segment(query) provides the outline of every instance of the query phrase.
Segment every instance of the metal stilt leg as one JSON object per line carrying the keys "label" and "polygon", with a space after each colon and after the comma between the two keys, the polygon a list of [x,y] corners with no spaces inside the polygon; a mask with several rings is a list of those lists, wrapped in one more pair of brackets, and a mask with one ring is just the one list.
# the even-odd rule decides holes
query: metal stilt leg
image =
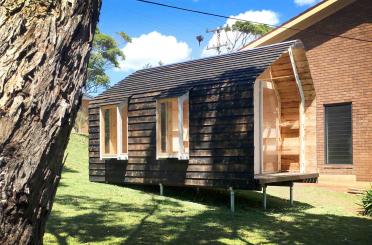
{"label": "metal stilt leg", "polygon": [[163,184],[160,183],[159,185],[160,189],[160,195],[163,196]]}
{"label": "metal stilt leg", "polygon": [[235,212],[235,194],[232,187],[229,188],[230,194],[230,204],[231,212]]}
{"label": "metal stilt leg", "polygon": [[267,206],[267,197],[266,190],[267,186],[265,184],[263,187],[263,209],[266,210]]}
{"label": "metal stilt leg", "polygon": [[290,206],[293,206],[293,183],[291,183],[290,188]]}

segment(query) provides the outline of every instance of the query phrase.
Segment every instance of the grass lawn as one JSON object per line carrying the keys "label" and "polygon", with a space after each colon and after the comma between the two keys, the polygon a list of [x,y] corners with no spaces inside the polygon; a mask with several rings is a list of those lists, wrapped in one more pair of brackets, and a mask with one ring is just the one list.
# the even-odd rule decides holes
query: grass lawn
{"label": "grass lawn", "polygon": [[295,207],[291,208],[287,204],[288,188],[269,187],[268,211],[264,212],[260,207],[260,193],[249,191],[240,191],[236,193],[236,213],[230,213],[228,205],[229,197],[227,191],[217,190],[201,190],[197,195],[194,189],[176,188],[165,188],[165,198],[157,195],[158,187],[124,187],[88,182],[88,166],[87,137],[72,135],[67,151],[69,155],[66,164],[58,190],[52,213],[47,225],[47,231],[44,237],[44,244],[209,244],[365,244],[372,244],[372,220],[357,214],[360,197],[313,186],[294,186]]}

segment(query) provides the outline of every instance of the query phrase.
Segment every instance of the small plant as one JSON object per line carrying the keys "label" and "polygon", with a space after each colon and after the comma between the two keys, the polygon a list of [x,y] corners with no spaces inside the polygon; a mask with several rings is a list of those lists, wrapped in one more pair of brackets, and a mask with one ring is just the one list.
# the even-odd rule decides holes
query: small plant
{"label": "small plant", "polygon": [[362,204],[364,211],[363,209],[363,214],[366,215],[372,216],[372,187],[371,189],[366,191],[363,196],[362,199]]}

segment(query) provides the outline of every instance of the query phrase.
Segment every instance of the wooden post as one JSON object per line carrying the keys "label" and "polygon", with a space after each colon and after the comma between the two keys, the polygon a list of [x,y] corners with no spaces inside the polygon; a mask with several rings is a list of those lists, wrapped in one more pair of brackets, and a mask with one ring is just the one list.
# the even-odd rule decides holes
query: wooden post
{"label": "wooden post", "polygon": [[264,185],[263,186],[263,209],[266,210],[267,206],[267,201],[266,188],[267,188],[266,184]]}
{"label": "wooden post", "polygon": [[235,212],[235,194],[232,187],[229,188],[230,194],[230,204],[231,212]]}
{"label": "wooden post", "polygon": [[160,190],[160,196],[163,196],[163,184],[161,183],[159,184]]}
{"label": "wooden post", "polygon": [[289,55],[291,62],[292,68],[295,78],[298,89],[300,96],[301,101],[300,102],[299,128],[300,138],[300,173],[305,173],[305,121],[305,97],[302,86],[302,82],[301,81],[298,73],[297,70],[296,62],[294,56],[292,47],[287,51],[289,51]]}

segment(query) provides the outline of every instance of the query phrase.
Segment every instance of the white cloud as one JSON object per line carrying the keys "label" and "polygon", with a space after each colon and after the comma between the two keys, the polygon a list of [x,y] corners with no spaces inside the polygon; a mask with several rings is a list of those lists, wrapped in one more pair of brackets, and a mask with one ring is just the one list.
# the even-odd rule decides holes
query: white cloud
{"label": "white cloud", "polygon": [[156,31],[155,31],[142,35],[138,37],[132,38],[132,42],[127,44],[122,50],[127,58],[120,62],[120,70],[128,72],[137,70],[142,69],[145,65],[149,64],[152,66],[157,66],[160,60],[164,64],[168,64],[187,60],[191,58],[191,49],[187,43],[179,41],[173,36],[169,36],[163,35]]}
{"label": "white cloud", "polygon": [[294,0],[294,3],[299,6],[311,5],[317,2],[319,2],[319,0]]}
{"label": "white cloud", "polygon": [[[229,16],[235,18],[240,19],[273,25],[277,25],[279,22],[279,14],[270,10],[262,10],[258,11],[250,10],[243,13],[241,13],[235,16]],[[234,39],[238,33],[236,32],[229,32],[221,31],[220,40],[220,44],[226,43],[227,39]],[[205,46],[202,52],[201,56],[204,57],[218,54],[216,50],[207,50]],[[207,46],[211,47],[216,45],[217,41],[217,36],[215,33],[209,41]],[[228,25],[230,26],[234,24],[237,20],[233,19],[229,19],[225,22],[224,26]],[[221,50],[222,53],[226,53],[227,49],[223,47]]]}

